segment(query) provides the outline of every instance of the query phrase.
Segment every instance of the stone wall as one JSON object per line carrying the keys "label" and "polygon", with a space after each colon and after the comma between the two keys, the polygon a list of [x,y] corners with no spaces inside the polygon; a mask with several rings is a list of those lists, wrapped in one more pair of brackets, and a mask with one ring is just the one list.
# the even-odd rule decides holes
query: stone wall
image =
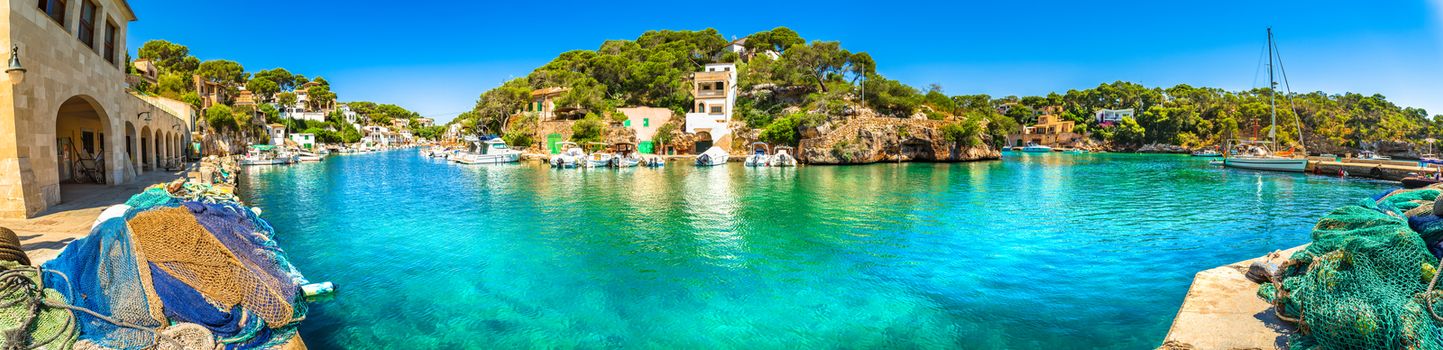
{"label": "stone wall", "polygon": [[[95,46],[88,46],[77,39],[81,1],[69,1],[65,22],[57,22],[35,6],[35,2],[0,2],[6,21],[0,24],[0,35],[20,49],[20,59],[27,71],[23,83],[4,79],[0,84],[0,217],[16,218],[33,216],[62,201],[60,187],[61,173],[59,138],[76,134],[73,129],[86,127],[60,121],[62,117],[92,120],[91,128],[103,139],[104,179],[110,185],[131,181],[138,172],[147,170],[142,164],[158,164],[189,131],[182,119],[154,107],[127,92],[123,67],[127,26],[134,18],[127,3],[119,0],[100,0],[96,18]],[[102,56],[106,22],[117,26],[114,63]],[[148,132],[147,147],[154,149],[158,139],[162,148],[146,157],[126,151],[140,149],[140,137]]]}
{"label": "stone wall", "polygon": [[1000,159],[1000,151],[987,145],[985,135],[982,147],[967,147],[945,140],[940,129],[947,122],[932,120],[877,117],[859,117],[850,119],[823,135],[800,141],[800,159],[809,164],[862,164],[882,162],[915,161],[940,162],[955,162]]}

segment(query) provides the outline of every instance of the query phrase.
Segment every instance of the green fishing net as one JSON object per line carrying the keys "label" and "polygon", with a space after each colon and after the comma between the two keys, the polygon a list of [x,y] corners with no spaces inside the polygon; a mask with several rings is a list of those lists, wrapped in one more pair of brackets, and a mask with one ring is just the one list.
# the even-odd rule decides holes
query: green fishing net
{"label": "green fishing net", "polygon": [[70,310],[41,304],[40,298],[62,304],[65,299],[59,292],[50,288],[35,290],[39,283],[38,270],[10,261],[0,261],[0,270],[7,274],[16,273],[17,281],[6,280],[4,288],[0,288],[0,336],[0,348],[70,349],[77,340],[78,331]]}
{"label": "green fishing net", "polygon": [[1430,314],[1423,296],[1437,270],[1437,260],[1429,251],[1423,237],[1410,226],[1408,214],[1418,214],[1417,209],[1426,206],[1431,217],[1432,200],[1440,194],[1438,190],[1397,191],[1376,201],[1368,200],[1334,210],[1318,222],[1312,232],[1312,243],[1285,262],[1277,275],[1280,283],[1265,283],[1258,289],[1258,295],[1276,306],[1279,315],[1297,322],[1300,331],[1290,338],[1289,347],[1295,349],[1443,349],[1443,322],[1436,321]]}

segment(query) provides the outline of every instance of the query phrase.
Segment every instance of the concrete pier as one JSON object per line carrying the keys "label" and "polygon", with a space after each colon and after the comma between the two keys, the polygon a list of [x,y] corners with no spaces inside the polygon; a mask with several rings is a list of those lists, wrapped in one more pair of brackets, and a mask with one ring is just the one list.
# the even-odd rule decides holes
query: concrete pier
{"label": "concrete pier", "polygon": [[1436,165],[1420,166],[1418,161],[1368,160],[1309,157],[1309,172],[1325,175],[1340,175],[1346,172],[1347,176],[1354,177],[1361,177],[1392,181],[1398,181],[1409,176],[1434,174],[1439,172],[1441,168]]}
{"label": "concrete pier", "polygon": [[1248,267],[1255,261],[1266,261],[1277,265],[1303,247],[1301,246],[1282,251],[1274,252],[1262,257],[1247,260],[1203,271],[1197,274],[1177,315],[1160,349],[1285,349],[1288,335],[1297,330],[1292,325],[1277,318],[1271,306],[1256,295],[1258,285],[1244,277]]}

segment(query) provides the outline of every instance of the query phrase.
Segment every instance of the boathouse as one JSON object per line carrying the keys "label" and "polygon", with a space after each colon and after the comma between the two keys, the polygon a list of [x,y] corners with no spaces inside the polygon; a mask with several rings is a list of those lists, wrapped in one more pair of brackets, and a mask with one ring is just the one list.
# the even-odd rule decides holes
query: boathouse
{"label": "boathouse", "polygon": [[4,52],[6,73],[0,83],[0,218],[25,218],[34,216],[89,187],[71,186],[77,183],[96,183],[114,185],[133,181],[138,173],[160,169],[166,162],[180,159],[189,140],[189,123],[168,108],[152,104],[133,94],[127,86],[126,47],[127,26],[137,18],[125,0],[43,0],[29,3],[12,2],[0,30],[8,40],[0,48]]}

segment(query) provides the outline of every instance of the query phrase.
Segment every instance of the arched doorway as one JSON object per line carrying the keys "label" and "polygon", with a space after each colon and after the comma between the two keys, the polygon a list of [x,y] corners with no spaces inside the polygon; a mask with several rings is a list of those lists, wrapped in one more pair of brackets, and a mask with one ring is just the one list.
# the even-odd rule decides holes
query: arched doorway
{"label": "arched doorway", "polygon": [[138,131],[130,121],[125,121],[125,156],[129,163],[125,166],[129,172],[139,173],[138,151],[137,153],[138,143]]}
{"label": "arched doorway", "polygon": [[108,180],[109,169],[115,162],[107,160],[106,137],[112,137],[107,115],[90,98],[82,96],[74,96],[62,103],[56,114],[55,125],[55,167],[57,178],[59,197],[51,205],[61,202],[70,186],[74,184],[106,184],[112,181]]}

